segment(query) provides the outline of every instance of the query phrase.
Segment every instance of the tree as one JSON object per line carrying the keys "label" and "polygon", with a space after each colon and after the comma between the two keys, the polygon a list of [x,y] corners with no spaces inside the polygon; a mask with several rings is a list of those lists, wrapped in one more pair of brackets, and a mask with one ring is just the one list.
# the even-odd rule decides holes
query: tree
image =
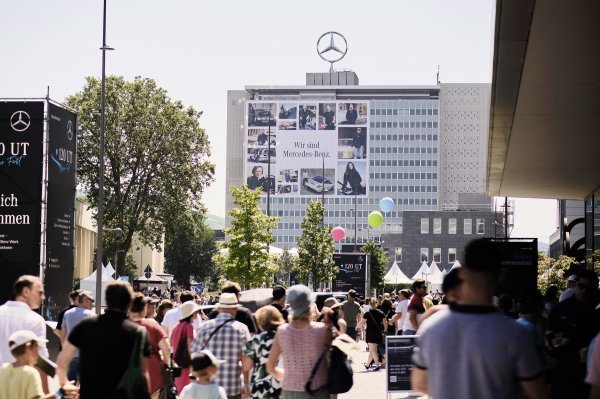
{"label": "tree", "polygon": [[295,269],[296,265],[296,258],[292,255],[290,253],[287,247],[285,247],[282,254],[276,261],[278,265],[279,269],[279,275],[286,285],[288,285],[290,280],[290,276],[291,272]]}
{"label": "tree", "polygon": [[261,193],[257,190],[249,190],[246,184],[239,187],[232,187],[231,191],[236,207],[229,212],[232,227],[226,228],[225,232],[229,239],[221,246],[227,251],[215,256],[215,262],[221,266],[223,275],[247,287],[258,287],[271,282],[274,274],[277,270],[277,266],[269,255],[269,245],[273,240],[272,230],[277,226],[278,217],[269,217],[262,212],[259,202]]}
{"label": "tree", "polygon": [[324,207],[320,201],[311,201],[306,208],[306,213],[301,223],[302,233],[297,242],[299,250],[299,255],[296,267],[298,271],[298,279],[308,285],[309,275],[312,275],[312,282],[315,287],[320,283],[329,283],[334,277],[338,273],[332,258],[335,249],[333,239],[331,235],[331,227],[323,225]]}
{"label": "tree", "polygon": [[182,215],[168,225],[165,237],[165,267],[166,271],[173,274],[176,281],[186,288],[190,288],[190,277],[199,282],[214,279],[218,273],[218,269],[211,258],[218,253],[214,232],[204,224],[204,219],[201,213],[188,212]]}
{"label": "tree", "polygon": [[388,261],[385,251],[379,246],[376,245],[373,240],[368,240],[366,244],[361,247],[361,251],[369,255],[370,279],[370,288],[383,289],[384,285],[384,278]]}
{"label": "tree", "polygon": [[538,252],[538,288],[541,293],[545,293],[550,286],[554,285],[561,291],[565,290],[567,285],[566,274],[577,262],[575,258],[562,255],[556,260],[547,256],[541,251]]}
{"label": "tree", "polygon": [[[104,225],[111,228],[121,228],[124,234],[120,237],[114,234],[105,234],[105,259],[111,259],[118,255],[117,269],[120,275],[124,273],[125,255],[131,247],[134,235],[144,244],[160,247],[166,223],[174,216],[189,210],[204,210],[200,201],[203,190],[213,180],[214,166],[208,159],[210,152],[208,139],[198,120],[202,113],[171,100],[164,89],[158,87],[153,80],[137,77],[130,83],[122,77],[111,76],[106,79],[106,104],[104,194]],[[100,119],[97,115],[100,102],[100,80],[88,76],[83,90],[67,98],[67,104],[78,113],[78,122],[77,171],[78,181],[86,193],[88,205],[97,210],[99,192],[98,187]]]}

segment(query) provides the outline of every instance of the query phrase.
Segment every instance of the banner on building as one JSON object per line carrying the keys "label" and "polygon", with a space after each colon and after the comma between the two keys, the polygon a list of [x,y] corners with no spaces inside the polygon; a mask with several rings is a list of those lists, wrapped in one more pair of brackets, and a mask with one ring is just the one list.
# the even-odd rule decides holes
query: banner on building
{"label": "banner on building", "polygon": [[246,110],[246,126],[244,162],[245,183],[252,189],[261,190],[265,195],[269,189],[272,195],[281,196],[340,196],[349,195],[368,196],[369,160],[369,102],[312,101],[284,102],[262,101],[249,101]]}
{"label": "banner on building", "polygon": [[8,101],[0,103],[0,304],[9,299],[12,285],[19,276],[25,274],[39,275],[40,266],[41,211],[43,160],[44,101]]}
{"label": "banner on building", "polygon": [[332,290],[335,291],[346,292],[353,288],[359,296],[365,296],[367,280],[367,255],[364,253],[334,253],[333,258],[335,265],[338,269],[338,273],[332,282]]}
{"label": "banner on building", "polygon": [[50,314],[51,319],[64,307],[68,305],[68,294],[72,289],[74,266],[74,208],[76,188],[76,114],[49,102],[48,111],[48,173],[47,194],[46,263],[44,279],[46,287],[46,313]]}

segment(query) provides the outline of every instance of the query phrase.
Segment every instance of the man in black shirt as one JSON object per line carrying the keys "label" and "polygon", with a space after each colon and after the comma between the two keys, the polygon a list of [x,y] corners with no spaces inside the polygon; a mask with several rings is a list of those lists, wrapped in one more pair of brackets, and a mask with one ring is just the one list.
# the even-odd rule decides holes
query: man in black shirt
{"label": "man in black shirt", "polygon": [[[106,297],[107,311],[102,315],[82,320],[71,332],[57,360],[57,374],[61,387],[67,383],[66,371],[71,360],[79,349],[80,355],[80,369],[81,397],[87,399],[108,399],[114,391],[128,367],[129,362],[134,345],[136,335],[141,327],[129,319],[127,315],[133,296],[133,292],[129,284],[118,281],[107,284]],[[149,382],[146,359],[150,353],[147,341],[144,345],[143,356],[141,366],[142,372]]]}
{"label": "man in black shirt", "polygon": [[55,327],[54,333],[59,337],[60,341],[59,347],[59,351],[62,350],[62,346],[64,339],[61,333],[64,315],[67,311],[77,306],[74,301],[78,298],[79,294],[82,290],[80,289],[76,289],[69,294],[69,301],[70,305],[68,307],[64,308],[60,311],[58,315],[56,329]]}
{"label": "man in black shirt", "polygon": [[273,288],[272,292],[273,302],[270,304],[279,310],[285,322],[288,322],[288,312],[285,307],[286,295],[286,289],[282,286],[278,285]]}
{"label": "man in black shirt", "polygon": [[[256,334],[258,330],[255,322],[251,312],[248,308],[241,306],[237,308],[237,312],[234,319],[244,324],[248,327],[250,334]],[[222,293],[234,293],[239,301],[241,294],[241,288],[239,284],[235,282],[231,281],[226,281],[221,290]],[[209,316],[210,319],[214,319],[218,316],[218,312],[216,308]]]}

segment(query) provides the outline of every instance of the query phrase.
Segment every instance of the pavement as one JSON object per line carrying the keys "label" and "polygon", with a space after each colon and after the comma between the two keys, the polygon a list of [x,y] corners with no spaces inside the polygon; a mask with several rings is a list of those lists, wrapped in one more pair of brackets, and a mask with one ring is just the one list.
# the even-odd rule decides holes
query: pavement
{"label": "pavement", "polygon": [[393,392],[388,395],[387,391],[386,370],[382,369],[376,372],[365,370],[363,365],[366,361],[368,356],[366,349],[366,343],[360,340],[359,344],[360,350],[354,353],[351,358],[352,363],[354,383],[352,389],[347,393],[338,395],[338,399],[379,399],[390,398],[394,399],[398,398],[425,399],[428,397],[408,392]]}

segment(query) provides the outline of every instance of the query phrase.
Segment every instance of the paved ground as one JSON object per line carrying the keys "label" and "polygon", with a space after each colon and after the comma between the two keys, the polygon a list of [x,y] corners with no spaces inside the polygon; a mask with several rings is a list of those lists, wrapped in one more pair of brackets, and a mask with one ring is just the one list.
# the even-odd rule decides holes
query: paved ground
{"label": "paved ground", "polygon": [[[367,359],[366,345],[362,340],[359,344],[361,350],[352,356],[353,363],[352,365],[354,373],[354,382],[352,390],[345,394],[338,395],[338,399],[382,399],[387,398],[386,385],[386,371],[383,369],[377,372],[370,371],[366,371],[363,365]],[[393,392],[390,397],[395,399],[398,398],[427,398],[417,395],[412,395],[409,393],[403,393]]]}

